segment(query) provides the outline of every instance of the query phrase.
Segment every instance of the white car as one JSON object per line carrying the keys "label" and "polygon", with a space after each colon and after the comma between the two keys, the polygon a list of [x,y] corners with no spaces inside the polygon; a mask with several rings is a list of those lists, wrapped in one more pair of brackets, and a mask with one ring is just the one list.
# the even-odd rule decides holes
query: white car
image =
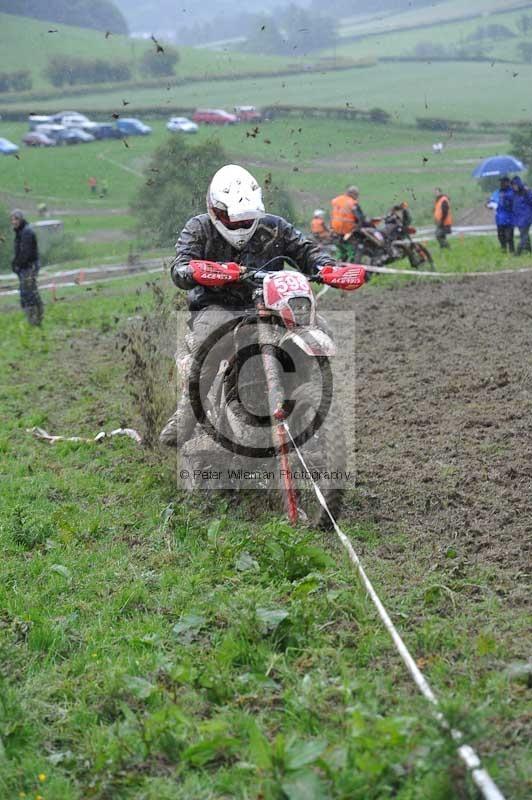
{"label": "white car", "polygon": [[84,115],[77,112],[60,112],[52,117],[54,122],[69,128],[82,128],[91,121]]}
{"label": "white car", "polygon": [[171,117],[168,122],[166,126],[169,131],[176,132],[193,133],[197,133],[198,129],[198,125],[189,119],[185,117]]}

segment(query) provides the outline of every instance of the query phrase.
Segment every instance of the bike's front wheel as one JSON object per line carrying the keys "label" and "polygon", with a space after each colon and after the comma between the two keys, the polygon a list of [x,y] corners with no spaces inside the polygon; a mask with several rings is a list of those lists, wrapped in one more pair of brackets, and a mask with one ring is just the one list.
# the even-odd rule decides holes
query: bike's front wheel
{"label": "bike's front wheel", "polygon": [[303,432],[302,443],[298,448],[303,458],[303,462],[294,448],[290,451],[289,458],[292,484],[297,510],[298,520],[311,527],[332,528],[332,522],[328,512],[316,491],[317,487],[331,515],[336,519],[340,512],[345,491],[346,469],[346,450],[341,409],[333,397],[324,403],[323,389],[314,384],[306,383],[296,388],[291,398],[294,403],[294,412],[297,416],[296,430],[290,429],[295,440]]}
{"label": "bike's front wheel", "polygon": [[410,252],[409,257],[410,264],[414,268],[424,267],[430,271],[434,271],[434,263],[430,251],[423,245],[415,242]]}

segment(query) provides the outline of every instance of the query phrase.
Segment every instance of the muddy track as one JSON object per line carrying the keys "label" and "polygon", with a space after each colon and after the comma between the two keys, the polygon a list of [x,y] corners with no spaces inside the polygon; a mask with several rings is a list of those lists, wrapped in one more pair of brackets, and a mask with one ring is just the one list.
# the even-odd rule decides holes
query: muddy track
{"label": "muddy track", "polygon": [[[508,578],[516,578],[530,567],[532,520],[532,276],[495,276],[488,278],[468,278],[445,283],[415,281],[399,288],[377,291],[369,288],[350,299],[356,309],[356,409],[348,414],[347,432],[352,441],[352,461],[356,464],[358,488],[354,504],[348,511],[349,518],[378,525],[381,533],[402,530],[433,544],[435,559],[451,547],[468,563],[496,564]],[[331,294],[324,305],[331,307],[346,301]],[[343,405],[353,410],[353,403],[347,395]]]}

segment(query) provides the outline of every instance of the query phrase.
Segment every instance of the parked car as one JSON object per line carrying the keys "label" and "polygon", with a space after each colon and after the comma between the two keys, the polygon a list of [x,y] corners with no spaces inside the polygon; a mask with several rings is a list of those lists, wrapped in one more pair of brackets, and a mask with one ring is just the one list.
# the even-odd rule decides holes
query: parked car
{"label": "parked car", "polygon": [[247,122],[257,122],[262,121],[263,118],[261,112],[258,111],[255,106],[249,105],[245,105],[243,106],[235,106],[234,109],[236,115],[240,121]]}
{"label": "parked car", "polygon": [[36,131],[29,131],[22,139],[23,143],[28,146],[43,147],[55,146],[57,142],[53,138],[43,133]]}
{"label": "parked car", "polygon": [[197,133],[198,129],[198,125],[196,123],[185,117],[171,117],[167,123],[166,127],[169,131],[176,132],[193,133]]}
{"label": "parked car", "polygon": [[151,127],[145,124],[141,120],[134,118],[122,118],[116,121],[117,128],[121,131],[122,134],[131,135],[146,135],[150,134],[152,130]]}
{"label": "parked car", "polygon": [[80,128],[91,121],[84,115],[74,111],[63,111],[51,116],[54,123],[63,125],[66,127]]}
{"label": "parked car", "polygon": [[80,128],[66,128],[66,135],[64,135],[68,144],[79,143],[87,143],[95,141],[95,136],[91,134]]}
{"label": "parked car", "polygon": [[19,151],[18,146],[13,143],[9,140],[5,138],[0,137],[0,153],[7,155],[13,154]]}
{"label": "parked car", "polygon": [[222,109],[199,109],[193,114],[192,119],[195,123],[214,124],[223,125],[234,124],[239,121],[237,116]]}
{"label": "parked car", "polygon": [[94,135],[96,139],[113,139],[111,138],[121,139],[126,135],[114,125],[110,123],[92,123],[97,126],[93,129],[91,128],[89,132]]}
{"label": "parked car", "polygon": [[80,129],[70,128],[60,125],[52,124],[54,125],[42,125],[38,127],[36,132],[43,133],[47,136],[55,140],[58,145],[86,143],[93,141],[95,137],[87,133]]}
{"label": "parked car", "polygon": [[51,116],[43,115],[30,115],[28,118],[29,127],[31,131],[35,130],[39,125],[46,124],[53,124],[53,120]]}

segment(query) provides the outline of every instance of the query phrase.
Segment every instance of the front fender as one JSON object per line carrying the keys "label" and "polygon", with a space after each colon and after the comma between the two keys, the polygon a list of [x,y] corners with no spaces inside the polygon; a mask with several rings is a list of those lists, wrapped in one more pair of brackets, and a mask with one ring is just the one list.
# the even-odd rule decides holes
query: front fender
{"label": "front fender", "polygon": [[336,347],[330,336],[324,331],[318,328],[298,328],[298,329],[287,331],[280,340],[279,345],[281,347],[286,343],[291,342],[303,351],[306,355],[318,357],[323,355],[328,357],[336,355]]}

